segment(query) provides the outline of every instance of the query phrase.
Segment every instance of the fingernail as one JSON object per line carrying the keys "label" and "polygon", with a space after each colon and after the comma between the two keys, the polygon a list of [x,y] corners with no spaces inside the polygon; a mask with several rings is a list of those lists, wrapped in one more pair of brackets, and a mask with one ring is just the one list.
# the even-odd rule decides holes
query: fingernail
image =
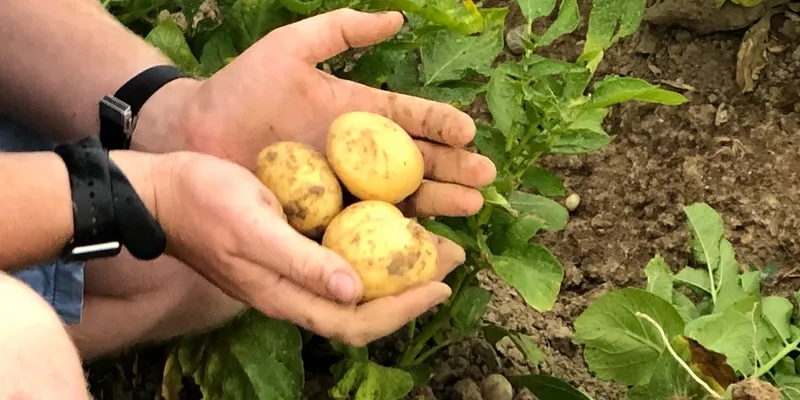
{"label": "fingernail", "polygon": [[342,301],[348,302],[352,301],[355,296],[355,283],[352,277],[346,273],[342,272],[335,272],[328,281],[328,290]]}

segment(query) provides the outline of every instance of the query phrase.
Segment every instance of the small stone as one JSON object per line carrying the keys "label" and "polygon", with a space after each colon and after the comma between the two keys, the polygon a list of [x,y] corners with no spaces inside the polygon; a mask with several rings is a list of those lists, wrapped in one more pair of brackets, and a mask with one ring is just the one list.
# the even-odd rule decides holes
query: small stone
{"label": "small stone", "polygon": [[565,200],[565,204],[566,208],[570,211],[574,211],[579,205],[581,200],[579,195],[576,193],[571,193]]}
{"label": "small stone", "polygon": [[525,34],[526,27],[525,25],[521,25],[512,29],[507,32],[505,37],[506,45],[511,53],[515,55],[521,55],[525,54],[525,47],[523,42],[523,38]]}
{"label": "small stone", "polygon": [[455,400],[483,400],[482,398],[480,389],[477,384],[472,379],[466,378],[458,381],[453,387],[455,394]]}
{"label": "small stone", "polygon": [[513,389],[509,381],[501,374],[491,374],[482,381],[480,389],[484,400],[513,400]]}
{"label": "small stone", "polygon": [[525,388],[521,389],[514,398],[514,400],[539,400],[536,396],[531,393],[529,389]]}

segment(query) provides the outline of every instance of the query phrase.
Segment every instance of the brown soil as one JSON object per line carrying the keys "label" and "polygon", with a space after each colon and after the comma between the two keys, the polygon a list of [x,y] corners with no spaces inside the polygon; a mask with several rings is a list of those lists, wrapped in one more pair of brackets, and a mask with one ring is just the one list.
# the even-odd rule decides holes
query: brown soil
{"label": "brown soil", "polygon": [[[688,262],[687,231],[681,206],[705,201],[722,214],[740,263],[756,269],[775,261],[781,267],[763,286],[766,292],[788,294],[800,288],[799,268],[800,248],[800,205],[795,202],[800,190],[800,102],[800,32],[791,22],[778,20],[771,32],[769,63],[762,72],[754,93],[741,94],[735,81],[737,52],[744,33],[742,21],[754,18],[728,10],[725,22],[717,18],[713,29],[740,29],[713,32],[686,9],[701,7],[695,0],[661,0],[657,15],[649,14],[659,25],[647,21],[637,33],[608,51],[597,75],[612,73],[643,78],[651,82],[668,81],[690,85],[694,90],[680,90],[691,102],[678,107],[632,104],[615,107],[606,128],[616,138],[604,151],[578,157],[549,156],[543,163],[565,179],[568,193],[579,193],[581,202],[564,231],[539,237],[564,265],[566,275],[558,301],[551,312],[539,313],[527,307],[519,295],[494,277],[484,276],[481,282],[495,293],[485,320],[530,335],[549,357],[539,367],[529,368],[517,350],[505,345],[494,348],[477,338],[453,346],[433,360],[436,373],[430,390],[416,391],[410,399],[481,399],[475,391],[482,378],[495,371],[508,376],[531,372],[549,374],[575,385],[597,400],[623,399],[625,388],[597,380],[587,371],[580,347],[573,344],[572,322],[592,300],[609,288],[645,284],[644,265],[658,252],[676,269]],[[577,57],[585,30],[585,24],[577,32],[554,43],[545,55],[569,59]],[[308,382],[307,398],[324,398],[324,386],[318,381]],[[508,28],[518,26],[523,18],[513,2]],[[489,5],[505,5],[504,1],[488,1]],[[476,108],[476,117],[485,113],[485,109]]]}
{"label": "brown soil", "polygon": [[[568,193],[579,193],[581,202],[564,231],[539,238],[565,266],[565,279],[559,299],[551,312],[539,313],[527,307],[519,295],[499,280],[486,276],[482,282],[496,293],[485,319],[529,335],[537,341],[549,358],[533,371],[553,375],[581,388],[597,400],[624,399],[624,387],[596,379],[587,371],[580,347],[572,343],[572,322],[594,298],[613,287],[647,284],[642,268],[657,252],[663,255],[675,271],[689,260],[685,219],[681,206],[705,201],[722,215],[741,264],[758,269],[773,261],[781,267],[763,286],[765,292],[788,294],[800,288],[800,276],[795,276],[800,254],[800,207],[794,200],[800,192],[800,136],[799,127],[800,59],[800,37],[790,24],[777,18],[771,30],[769,64],[762,72],[754,92],[742,95],[735,81],[737,53],[745,30],[706,33],[709,24],[685,19],[685,9],[696,6],[693,0],[666,0],[659,5],[658,25],[647,21],[638,32],[610,50],[597,73],[639,77],[654,83],[668,81],[692,86],[693,90],[678,90],[691,100],[679,107],[627,103],[614,109],[606,130],[617,137],[604,151],[578,157],[549,156],[543,163],[565,179]],[[485,344],[470,343],[450,351],[447,387],[464,377],[478,381],[491,371],[512,375],[532,371],[521,362],[523,356],[512,349],[499,349],[499,366],[485,358]],[[553,44],[546,55],[573,60],[579,53],[585,24],[576,33]],[[719,28],[737,28],[743,18],[753,18],[727,11],[731,23],[715,22]],[[511,14],[510,29],[524,21],[516,8]]]}

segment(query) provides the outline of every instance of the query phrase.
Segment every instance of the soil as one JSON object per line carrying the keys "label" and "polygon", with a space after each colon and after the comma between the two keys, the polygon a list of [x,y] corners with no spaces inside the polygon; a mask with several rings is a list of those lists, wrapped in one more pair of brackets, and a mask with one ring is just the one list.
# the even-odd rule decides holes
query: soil
{"label": "soil", "polygon": [[[485,320],[531,336],[548,356],[537,368],[526,365],[520,352],[502,342],[494,348],[477,337],[450,348],[433,361],[436,374],[429,389],[415,391],[410,399],[481,399],[479,385],[484,377],[496,372],[509,376],[535,371],[561,378],[598,400],[624,399],[625,387],[593,378],[583,361],[581,348],[573,343],[572,321],[601,293],[616,286],[645,286],[644,265],[659,252],[676,271],[689,261],[688,234],[681,206],[704,201],[721,214],[741,265],[760,270],[772,262],[780,266],[763,282],[763,292],[787,295],[800,288],[800,238],[800,203],[794,203],[800,193],[800,46],[800,24],[777,16],[770,32],[768,59],[753,92],[742,94],[736,82],[737,53],[748,25],[757,20],[747,11],[726,9],[724,15],[691,11],[712,3],[706,0],[662,0],[652,8],[640,30],[608,51],[597,73],[639,77],[655,83],[662,82],[683,93],[691,102],[677,107],[630,103],[614,108],[605,128],[616,138],[601,152],[576,157],[548,156],[543,164],[565,179],[568,193],[578,193],[582,200],[564,231],[539,236],[539,242],[547,246],[565,267],[565,278],[559,299],[551,312],[539,313],[526,306],[518,294],[492,276],[482,276],[482,284],[495,293]],[[544,55],[573,60],[580,52],[586,22],[576,32],[553,43]],[[324,398],[323,382],[314,379],[307,384],[306,398]],[[513,2],[507,28],[513,29],[524,20]],[[476,117],[485,116],[486,108],[479,106],[473,110]],[[506,5],[504,0],[487,2],[489,6]],[[532,398],[524,392],[516,395],[517,400]]]}

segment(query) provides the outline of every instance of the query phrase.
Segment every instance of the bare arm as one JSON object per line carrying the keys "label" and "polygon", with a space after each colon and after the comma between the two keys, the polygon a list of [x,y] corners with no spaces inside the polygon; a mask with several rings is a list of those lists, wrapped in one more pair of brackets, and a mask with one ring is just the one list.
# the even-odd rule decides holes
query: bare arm
{"label": "bare arm", "polygon": [[[56,258],[73,235],[73,216],[70,186],[67,170],[61,158],[53,152],[31,152],[29,153],[0,153],[0,182],[3,182],[3,188],[0,192],[0,209],[4,213],[0,225],[0,270],[9,271],[36,264]],[[148,207],[153,211],[154,199],[151,168],[154,156],[141,153],[127,152],[112,152],[112,158],[125,173],[137,192]]]}
{"label": "bare arm", "polygon": [[[155,48],[128,30],[106,11],[97,0],[31,0],[5,2],[0,9],[0,37],[3,43],[0,50],[0,91],[0,114],[22,120],[26,125],[57,140],[74,139],[97,133],[99,128],[97,103],[103,95],[114,92],[129,79],[148,67],[172,62]],[[197,81],[182,79],[167,85],[154,95],[142,110],[134,144],[135,149],[152,140],[182,140],[168,137],[175,133],[176,113],[162,112],[167,108],[182,103],[174,97],[186,95],[184,90],[173,90],[182,85],[195,85]],[[164,115],[173,115],[168,120]]]}

